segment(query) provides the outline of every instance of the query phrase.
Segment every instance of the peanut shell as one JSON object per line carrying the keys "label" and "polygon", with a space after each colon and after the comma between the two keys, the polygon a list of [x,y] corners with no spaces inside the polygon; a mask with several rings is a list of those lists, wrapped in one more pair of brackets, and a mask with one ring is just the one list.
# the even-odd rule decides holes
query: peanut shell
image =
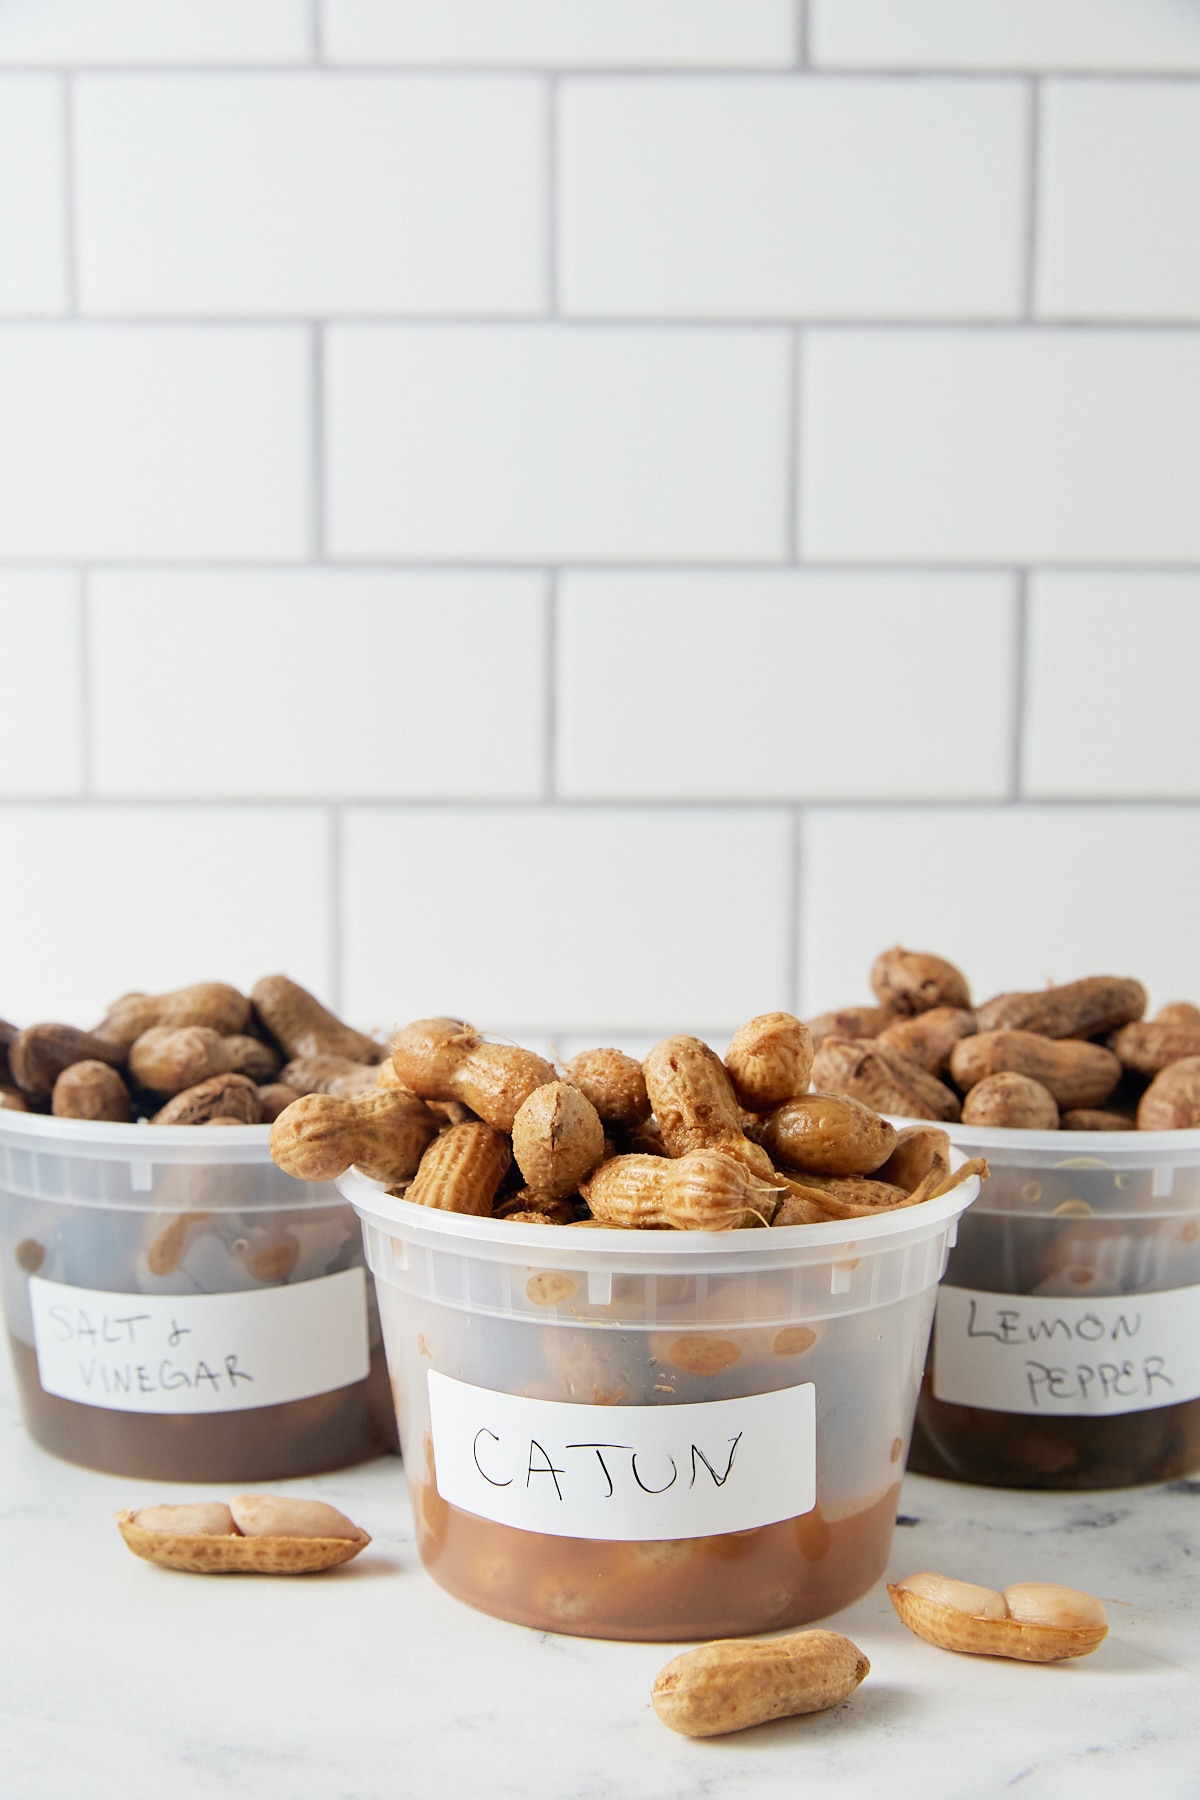
{"label": "peanut shell", "polygon": [[1119,1081],[1122,1067],[1114,1054],[1103,1047],[1079,1040],[1055,1040],[1026,1030],[1006,1029],[985,1031],[959,1041],[951,1055],[951,1071],[958,1085],[969,1090],[986,1077],[1007,1071],[1028,1076],[1048,1090],[1061,1110],[1102,1106]]}
{"label": "peanut shell", "polygon": [[814,1057],[813,1077],[816,1087],[827,1092],[846,1095],[881,1113],[944,1121],[957,1121],[961,1113],[957,1096],[946,1086],[902,1054],[876,1040],[855,1042],[826,1038]]}
{"label": "peanut shell", "polygon": [[358,1539],[311,1537],[202,1536],[145,1530],[137,1525],[135,1512],[127,1512],[117,1515],[121,1534],[130,1551],[144,1560],[175,1570],[205,1574],[255,1574],[292,1575],[320,1572],[352,1560],[372,1541],[364,1531]]}
{"label": "peanut shell", "polygon": [[[992,1590],[968,1590],[996,1597],[1005,1607],[1005,1614],[997,1617],[989,1601],[990,1616],[967,1611],[902,1582],[887,1587],[898,1617],[914,1634],[937,1647],[969,1654],[993,1656],[1032,1662],[1056,1662],[1092,1653],[1108,1633],[1100,1603],[1069,1589],[1056,1590],[1076,1601],[1087,1600],[1100,1616],[1089,1623],[1053,1624],[1008,1616],[1008,1594],[1020,1594],[1019,1587],[1001,1595]],[[908,1581],[920,1583],[927,1577],[912,1577]],[[950,1588],[967,1586],[955,1582]]]}
{"label": "peanut shell", "polygon": [[878,955],[871,971],[871,986],[881,1005],[897,1017],[910,1017],[937,1007],[969,1009],[971,1004],[968,984],[962,973],[949,961],[932,954],[909,951],[897,946]]}
{"label": "peanut shell", "polygon": [[788,1012],[775,1012],[755,1017],[736,1032],[726,1052],[725,1065],[739,1103],[753,1112],[766,1111],[808,1091],[813,1057],[813,1042],[808,1027]]}
{"label": "peanut shell", "polygon": [[1099,976],[1038,990],[997,995],[975,1010],[980,1033],[1003,1029],[1023,1030],[1055,1039],[1097,1037],[1141,1018],[1146,1008],[1146,994],[1142,984],[1133,979]]}
{"label": "peanut shell", "polygon": [[725,1640],[705,1645],[673,1658],[658,1674],[652,1692],[652,1705],[661,1721],[680,1734],[695,1738],[722,1735],[778,1718],[824,1711],[845,1701],[870,1671],[869,1661],[850,1640],[839,1634],[817,1629],[766,1641]]}

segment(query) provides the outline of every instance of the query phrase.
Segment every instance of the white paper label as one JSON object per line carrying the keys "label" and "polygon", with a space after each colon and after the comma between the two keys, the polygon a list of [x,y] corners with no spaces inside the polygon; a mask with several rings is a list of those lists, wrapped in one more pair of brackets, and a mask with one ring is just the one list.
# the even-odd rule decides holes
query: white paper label
{"label": "white paper label", "polygon": [[430,1371],[428,1385],[438,1491],[445,1500],[469,1513],[520,1529],[557,1536],[629,1541],[690,1538],[752,1529],[809,1512],[815,1506],[815,1389],[812,1383],[745,1398],[695,1404],[602,1407],[518,1397],[470,1385]]}
{"label": "white paper label", "polygon": [[356,1268],[291,1286],[205,1295],[152,1296],[85,1289],[30,1277],[29,1288],[40,1382],[45,1392],[70,1400],[117,1411],[163,1414],[191,1414],[246,1410],[310,1397],[364,1380],[370,1370],[364,1270]]}
{"label": "white paper label", "polygon": [[938,1400],[996,1411],[1048,1416],[1106,1416],[1159,1408],[1200,1397],[1200,1287],[1090,1299],[1001,1294],[942,1285],[938,1294],[934,1339],[933,1392]]}

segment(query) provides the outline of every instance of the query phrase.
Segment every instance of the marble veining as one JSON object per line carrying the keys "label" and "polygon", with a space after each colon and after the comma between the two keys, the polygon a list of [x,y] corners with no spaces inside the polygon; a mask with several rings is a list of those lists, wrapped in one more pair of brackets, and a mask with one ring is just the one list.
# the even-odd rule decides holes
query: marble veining
{"label": "marble veining", "polygon": [[1137,1793],[1168,1800],[1200,1796],[1200,1479],[1119,1494],[1047,1495],[975,1489],[908,1477],[892,1559],[893,1577],[929,1567],[998,1586],[1019,1578],[1058,1579],[1099,1593],[1110,1607],[1111,1637],[1092,1658],[1051,1668],[948,1656],[907,1635],[880,1586],[834,1619],[871,1657],[872,1675],[848,1704],[829,1715],[779,1722],[730,1739],[691,1743],[666,1732],[647,1705],[651,1681],[675,1649],[541,1635],[477,1614],[446,1596],[419,1568],[400,1466],[394,1460],[283,1487],[328,1498],[366,1525],[376,1540],[364,1558],[321,1580],[199,1579],[157,1570],[129,1557],[111,1519],[121,1505],[196,1496],[197,1489],[96,1475],[53,1460],[26,1438],[6,1366],[0,1384],[0,1792],[14,1800],[396,1800],[443,1800],[467,1792],[498,1800],[787,1800],[836,1795],[839,1800],[1100,1800]]}

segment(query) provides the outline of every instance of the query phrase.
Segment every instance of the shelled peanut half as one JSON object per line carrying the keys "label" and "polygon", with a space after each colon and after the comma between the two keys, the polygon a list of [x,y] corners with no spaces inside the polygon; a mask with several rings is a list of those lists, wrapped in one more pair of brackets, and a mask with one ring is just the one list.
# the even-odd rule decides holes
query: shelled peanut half
{"label": "shelled peanut half", "polygon": [[986,1167],[978,1161],[951,1172],[947,1133],[923,1124],[900,1132],[859,1100],[809,1091],[814,1052],[808,1027],[786,1012],[759,1015],[735,1034],[724,1061],[703,1040],[682,1034],[661,1040],[641,1063],[615,1048],[595,1049],[572,1058],[560,1071],[532,1050],[486,1040],[473,1026],[447,1017],[416,1021],[399,1031],[371,1089],[306,1094],[284,1110],[271,1125],[270,1150],[281,1169],[302,1179],[330,1181],[353,1166],[415,1204],[518,1224],[665,1230],[711,1230],[808,1224],[863,1217],[928,1201]]}
{"label": "shelled peanut half", "polygon": [[975,1007],[963,972],[941,957],[896,946],[877,957],[869,976],[877,1005],[846,1007],[809,1021],[816,1048],[812,1073],[818,1087],[865,1102],[887,1114],[974,1126],[1096,1132],[1193,1128],[1200,1126],[1200,1006],[1174,1001],[1146,1021],[1147,992],[1137,979],[1100,974],[1037,990],[1005,992]]}
{"label": "shelled peanut half", "polygon": [[0,1020],[0,1108],[94,1122],[213,1125],[268,1123],[300,1095],[312,1091],[356,1093],[373,1086],[387,1047],[342,1023],[314,995],[284,975],[260,979],[248,995],[225,983],[208,981],[162,994],[128,993],[114,1002],[98,1025],[86,1031],[61,1023],[37,1023],[21,1029]]}

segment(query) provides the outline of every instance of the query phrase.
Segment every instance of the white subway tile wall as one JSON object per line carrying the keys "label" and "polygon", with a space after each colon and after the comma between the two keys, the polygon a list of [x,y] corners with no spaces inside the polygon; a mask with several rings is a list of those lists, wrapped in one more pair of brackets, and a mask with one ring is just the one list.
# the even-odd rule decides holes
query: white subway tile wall
{"label": "white subway tile wall", "polygon": [[64,103],[60,82],[46,76],[0,75],[0,315],[60,314],[66,305],[67,235],[62,202],[64,190]]}
{"label": "white subway tile wall", "polygon": [[599,1035],[639,1051],[669,1028],[723,1038],[753,1011],[864,1000],[873,954],[898,939],[958,958],[980,993],[1109,967],[1144,975],[1156,1003],[1200,992],[1192,916],[1200,866],[1200,8],[1186,0],[210,0],[7,0],[0,8],[0,841],[3,1017],[94,1020],[117,992],[286,969],[366,1026],[447,1010],[568,1055]]}

